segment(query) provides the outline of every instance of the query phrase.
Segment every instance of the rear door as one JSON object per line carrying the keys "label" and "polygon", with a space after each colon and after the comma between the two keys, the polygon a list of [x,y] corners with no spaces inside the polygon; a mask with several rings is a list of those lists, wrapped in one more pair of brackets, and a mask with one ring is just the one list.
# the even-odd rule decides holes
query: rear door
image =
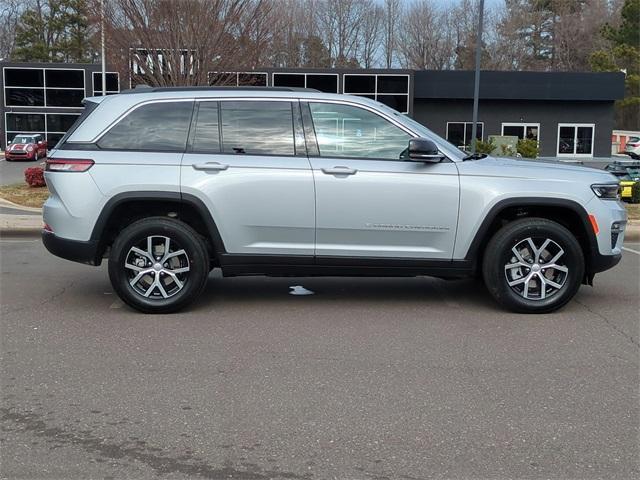
{"label": "rear door", "polygon": [[290,99],[264,98],[198,100],[191,129],[189,145],[181,164],[181,193],[197,196],[206,205],[215,221],[225,246],[227,253],[239,255],[314,255],[315,211],[313,178],[305,147],[300,116],[299,102]]}

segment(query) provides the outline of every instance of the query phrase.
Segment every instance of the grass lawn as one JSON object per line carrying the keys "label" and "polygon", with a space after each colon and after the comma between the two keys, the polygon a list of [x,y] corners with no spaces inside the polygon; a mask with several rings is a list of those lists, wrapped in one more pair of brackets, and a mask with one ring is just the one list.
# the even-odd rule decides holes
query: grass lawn
{"label": "grass lawn", "polygon": [[[40,208],[48,197],[49,193],[47,187],[30,187],[24,183],[5,186],[0,186],[0,197],[10,201],[19,205]],[[630,220],[640,221],[640,204],[631,204],[625,203]]]}
{"label": "grass lawn", "polygon": [[31,207],[41,208],[49,194],[47,187],[31,187],[24,183],[17,184],[0,186],[0,197],[19,205]]}

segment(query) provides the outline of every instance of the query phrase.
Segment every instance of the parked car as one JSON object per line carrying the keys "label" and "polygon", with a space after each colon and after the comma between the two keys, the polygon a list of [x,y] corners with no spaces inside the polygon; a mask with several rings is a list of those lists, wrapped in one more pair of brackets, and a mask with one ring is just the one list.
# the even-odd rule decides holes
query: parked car
{"label": "parked car", "polygon": [[628,155],[634,159],[640,159],[640,137],[634,136],[635,137],[630,137],[626,143],[624,153]]}
{"label": "parked car", "polygon": [[567,304],[583,283],[592,284],[594,275],[619,263],[627,215],[619,199],[619,183],[610,173],[580,166],[540,163],[465,154],[414,120],[368,98],[289,88],[150,88],[86,100],[86,111],[50,154],[44,175],[51,194],[44,206],[43,244],[53,255],[97,266],[106,255],[111,285],[123,301],[142,312],[159,313],[177,311],[201,295],[211,269],[220,267],[224,276],[253,275],[288,276],[430,276],[451,278],[481,275],[491,295],[502,305],[517,312],[550,312]]}
{"label": "parked car", "polygon": [[616,161],[606,166],[605,169],[614,175],[619,179],[621,188],[621,198],[626,201],[633,201],[633,184],[640,182],[640,161]]}
{"label": "parked car", "polygon": [[47,156],[47,143],[40,134],[17,134],[7,146],[5,150],[5,158],[7,161],[20,160],[27,160],[34,161]]}

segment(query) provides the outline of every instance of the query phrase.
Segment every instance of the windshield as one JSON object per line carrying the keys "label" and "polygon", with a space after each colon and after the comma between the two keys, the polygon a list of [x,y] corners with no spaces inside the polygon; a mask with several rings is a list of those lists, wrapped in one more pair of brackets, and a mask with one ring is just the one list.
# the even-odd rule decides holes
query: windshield
{"label": "windshield", "polygon": [[35,138],[36,137],[30,136],[26,136],[18,135],[14,137],[14,139],[9,143],[15,144],[36,143]]}
{"label": "windshield", "polygon": [[467,155],[454,145],[444,139],[423,125],[407,116],[379,102],[374,102],[379,109],[392,116],[401,123],[412,130],[417,132],[420,136],[428,138],[434,141],[442,152],[452,159],[457,160],[462,160]]}

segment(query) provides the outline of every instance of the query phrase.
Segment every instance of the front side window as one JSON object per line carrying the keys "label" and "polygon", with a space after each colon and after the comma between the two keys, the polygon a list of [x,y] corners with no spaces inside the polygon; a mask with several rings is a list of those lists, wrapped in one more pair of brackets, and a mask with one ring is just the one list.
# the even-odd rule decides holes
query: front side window
{"label": "front side window", "polygon": [[224,101],[220,103],[222,126],[222,150],[226,153],[289,156],[295,155],[292,106],[291,102],[269,101]]}
{"label": "front side window", "polygon": [[185,102],[161,102],[144,105],[132,111],[107,132],[98,142],[98,146],[105,149],[157,151],[182,152],[185,148],[193,105],[191,101]]}
{"label": "front side window", "polygon": [[347,105],[324,103],[309,103],[320,153],[321,157],[340,157],[370,159],[378,159],[399,160],[402,154],[407,148],[410,135],[395,125],[378,115],[365,109]]}

